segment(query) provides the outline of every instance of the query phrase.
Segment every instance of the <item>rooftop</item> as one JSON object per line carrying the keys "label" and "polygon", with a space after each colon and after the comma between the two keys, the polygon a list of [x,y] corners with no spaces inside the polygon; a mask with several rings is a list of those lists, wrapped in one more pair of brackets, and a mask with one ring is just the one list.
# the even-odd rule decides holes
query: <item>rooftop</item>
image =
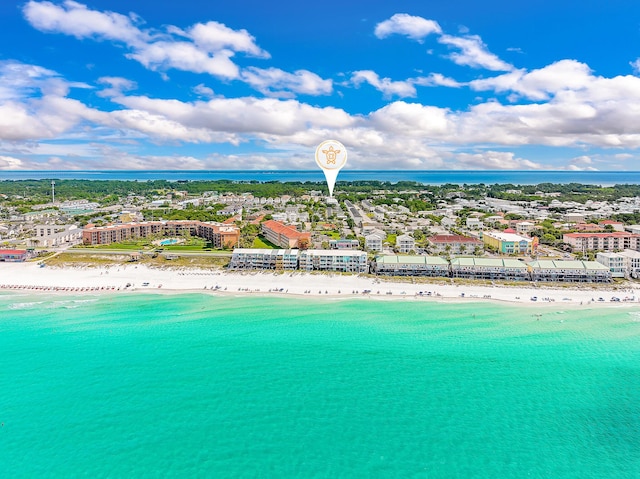
{"label": "rooftop", "polygon": [[376,262],[382,264],[414,264],[437,265],[445,266],[449,264],[446,259],[441,257],[435,256],[407,255],[382,255],[375,258]]}

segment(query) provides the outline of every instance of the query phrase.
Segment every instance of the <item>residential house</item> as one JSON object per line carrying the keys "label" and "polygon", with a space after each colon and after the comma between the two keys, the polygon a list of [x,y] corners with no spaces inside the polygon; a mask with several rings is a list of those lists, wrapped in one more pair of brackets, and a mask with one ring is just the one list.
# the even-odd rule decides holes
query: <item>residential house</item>
{"label": "residential house", "polygon": [[376,230],[375,231],[365,236],[365,249],[370,251],[374,251],[381,252],[383,248],[383,244],[386,239],[386,233]]}
{"label": "residential house", "polygon": [[398,252],[403,253],[408,253],[415,250],[415,240],[412,236],[407,234],[403,234],[396,237],[396,248]]}

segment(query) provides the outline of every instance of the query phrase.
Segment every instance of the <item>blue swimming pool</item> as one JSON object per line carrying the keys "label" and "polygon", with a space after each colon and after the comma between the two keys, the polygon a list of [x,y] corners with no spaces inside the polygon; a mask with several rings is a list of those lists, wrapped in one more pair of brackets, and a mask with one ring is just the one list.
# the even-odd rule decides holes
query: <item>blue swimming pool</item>
{"label": "blue swimming pool", "polygon": [[175,244],[179,241],[176,239],[167,239],[165,240],[160,241],[160,245],[163,246]]}

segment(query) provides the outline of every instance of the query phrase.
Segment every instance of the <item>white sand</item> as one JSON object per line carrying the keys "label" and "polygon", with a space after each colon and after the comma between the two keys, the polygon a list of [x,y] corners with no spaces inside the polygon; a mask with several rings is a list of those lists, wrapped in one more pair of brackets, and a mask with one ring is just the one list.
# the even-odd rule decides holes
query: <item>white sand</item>
{"label": "white sand", "polygon": [[[313,274],[297,272],[274,273],[268,272],[234,272],[191,269],[159,269],[136,265],[102,267],[68,268],[40,267],[34,263],[0,263],[0,293],[12,291],[113,292],[139,291],[158,292],[201,292],[208,291],[215,294],[253,294],[310,297],[345,298],[365,295],[372,298],[401,300],[410,299],[452,301],[470,301],[487,300],[523,303],[533,306],[556,304],[571,305],[621,305],[638,304],[640,299],[632,287],[573,285],[569,287],[550,287],[543,284],[533,287],[529,282],[519,286],[488,286],[471,284],[455,285],[447,280],[435,280],[429,283],[412,283],[409,277],[406,282],[395,282],[383,277],[378,278],[366,276],[342,274]],[[611,297],[619,297],[622,302],[610,302]],[[537,301],[532,301],[531,297],[537,297]]]}

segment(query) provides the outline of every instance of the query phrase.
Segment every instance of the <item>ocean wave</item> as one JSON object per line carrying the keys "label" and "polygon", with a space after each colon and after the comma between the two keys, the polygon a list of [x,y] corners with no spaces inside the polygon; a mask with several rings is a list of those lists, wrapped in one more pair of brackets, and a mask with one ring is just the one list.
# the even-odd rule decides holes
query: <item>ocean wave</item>
{"label": "ocean wave", "polygon": [[634,311],[635,312],[630,312],[628,313],[631,318],[632,321],[635,322],[640,322],[640,312]]}
{"label": "ocean wave", "polygon": [[7,309],[15,310],[30,309],[43,304],[46,302],[42,301],[38,301],[36,302],[26,302],[12,303],[8,305],[7,304]]}

